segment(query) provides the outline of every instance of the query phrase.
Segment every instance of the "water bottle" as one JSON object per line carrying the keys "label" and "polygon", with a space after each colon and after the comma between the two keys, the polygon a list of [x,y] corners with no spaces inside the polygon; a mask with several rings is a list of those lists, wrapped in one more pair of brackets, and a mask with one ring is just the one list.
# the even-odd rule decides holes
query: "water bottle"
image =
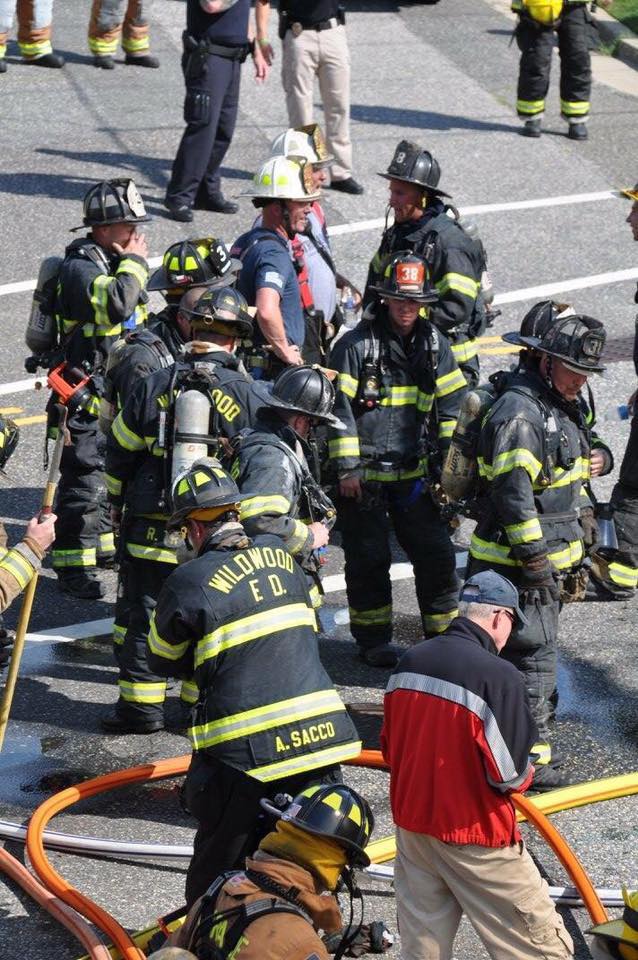
{"label": "water bottle", "polygon": [[357,312],[353,290],[349,285],[345,285],[341,291],[341,297],[340,304],[343,317],[343,326],[348,329],[354,328],[358,322]]}

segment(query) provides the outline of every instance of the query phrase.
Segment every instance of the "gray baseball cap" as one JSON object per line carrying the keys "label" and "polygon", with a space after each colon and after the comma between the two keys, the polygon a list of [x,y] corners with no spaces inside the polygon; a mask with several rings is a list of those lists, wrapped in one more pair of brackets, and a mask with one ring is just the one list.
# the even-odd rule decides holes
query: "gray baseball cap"
{"label": "gray baseball cap", "polygon": [[487,570],[470,577],[461,588],[460,600],[471,603],[480,603],[512,609],[517,619],[519,625],[524,626],[528,625],[528,620],[520,608],[518,591],[511,581],[491,570]]}

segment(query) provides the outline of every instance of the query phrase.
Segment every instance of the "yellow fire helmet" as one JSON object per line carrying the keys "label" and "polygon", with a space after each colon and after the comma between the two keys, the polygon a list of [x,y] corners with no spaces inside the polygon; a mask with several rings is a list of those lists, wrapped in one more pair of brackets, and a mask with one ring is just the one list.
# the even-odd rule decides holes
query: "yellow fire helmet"
{"label": "yellow fire helmet", "polygon": [[622,918],[594,926],[589,932],[604,940],[611,955],[628,960],[638,960],[638,891],[630,894],[624,884],[622,890],[625,906]]}

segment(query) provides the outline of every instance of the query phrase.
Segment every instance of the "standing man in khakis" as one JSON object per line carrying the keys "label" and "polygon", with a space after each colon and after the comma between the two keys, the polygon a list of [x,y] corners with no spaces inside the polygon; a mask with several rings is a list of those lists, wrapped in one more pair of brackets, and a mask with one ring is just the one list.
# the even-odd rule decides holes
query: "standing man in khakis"
{"label": "standing man in khakis", "polygon": [[562,960],[573,955],[572,941],[550,899],[548,888],[522,842],[510,793],[527,789],[534,778],[528,755],[537,735],[522,677],[512,665],[498,658],[515,624],[526,625],[516,588],[509,580],[489,570],[471,577],[460,590],[459,615],[442,635],[413,646],[401,659],[389,681],[384,700],[383,754],[391,768],[390,792],[392,812],[397,831],[395,886],[403,960],[450,960],[461,916],[465,912],[492,960]]}
{"label": "standing man in khakis", "polygon": [[318,79],[325,118],[328,152],[335,157],[331,167],[331,188],[350,194],[363,194],[363,187],[352,177],[352,145],[350,135],[350,57],[345,26],[345,8],[336,0],[279,0],[280,23],[279,32],[282,43],[282,81],[285,93],[290,127],[300,127],[314,122],[314,80]]}
{"label": "standing man in khakis", "polygon": [[267,34],[270,5],[268,0],[255,0],[255,31],[249,24],[251,0],[187,0],[186,12],[187,24],[183,37],[184,49],[182,64],[186,87],[184,118],[187,125],[174,162],[164,204],[173,219],[183,222],[193,221],[193,208],[228,214],[237,213],[238,205],[224,198],[221,188],[220,167],[232,140],[238,111],[241,65],[250,53],[254,63],[256,82],[266,81],[273,54]]}

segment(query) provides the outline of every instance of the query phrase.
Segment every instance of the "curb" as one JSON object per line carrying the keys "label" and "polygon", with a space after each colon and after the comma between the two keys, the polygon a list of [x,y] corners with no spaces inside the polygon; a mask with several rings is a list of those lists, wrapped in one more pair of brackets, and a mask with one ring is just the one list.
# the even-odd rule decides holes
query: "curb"
{"label": "curb", "polygon": [[602,9],[597,7],[595,14],[595,19],[598,25],[601,41],[608,43],[618,43],[615,51],[614,56],[629,66],[638,70],[638,37],[628,28]]}

